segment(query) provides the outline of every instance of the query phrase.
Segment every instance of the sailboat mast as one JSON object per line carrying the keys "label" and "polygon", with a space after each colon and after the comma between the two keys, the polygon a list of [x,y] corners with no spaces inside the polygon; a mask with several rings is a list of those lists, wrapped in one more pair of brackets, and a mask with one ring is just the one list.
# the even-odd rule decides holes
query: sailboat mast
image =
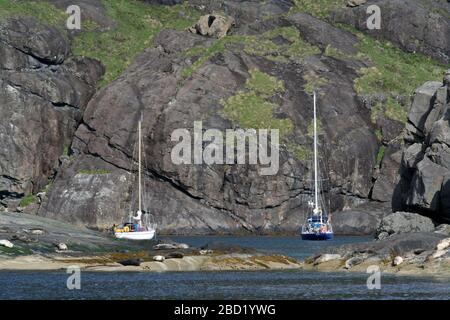
{"label": "sailboat mast", "polygon": [[138,125],[138,163],[139,161],[138,168],[138,202],[139,212],[141,212],[142,208],[142,201],[141,182],[141,169],[142,171],[141,164],[141,155],[142,149],[141,151],[142,145],[141,140],[142,136],[141,129],[141,120],[139,120]]}
{"label": "sailboat mast", "polygon": [[318,189],[318,169],[317,148],[317,128],[316,107],[316,93],[314,90],[314,179],[315,199],[315,213],[319,213],[319,208]]}

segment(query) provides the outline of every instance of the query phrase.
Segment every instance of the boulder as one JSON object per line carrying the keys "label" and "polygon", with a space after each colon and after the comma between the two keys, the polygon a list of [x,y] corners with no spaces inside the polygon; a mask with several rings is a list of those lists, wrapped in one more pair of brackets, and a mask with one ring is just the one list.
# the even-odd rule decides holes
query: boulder
{"label": "boulder", "polygon": [[424,154],[422,150],[423,147],[421,143],[414,143],[408,147],[403,151],[402,160],[402,166],[407,169],[412,169],[416,168],[418,163],[423,159]]}
{"label": "boulder", "polygon": [[426,156],[423,160],[418,163],[412,179],[410,189],[406,202],[407,205],[413,208],[422,209],[426,209],[432,211],[438,211],[440,204],[440,194],[445,175],[450,173],[450,171],[433,162]]}
{"label": "boulder", "polygon": [[38,239],[31,237],[28,236],[20,233],[15,233],[11,238],[11,240],[15,241],[19,241],[25,243],[34,243],[38,242]]}
{"label": "boulder", "polygon": [[119,261],[120,264],[124,266],[140,266],[143,261],[144,260],[137,258],[139,259],[129,259],[121,261]]}
{"label": "boulder", "polygon": [[235,23],[233,17],[227,17],[217,14],[209,14],[200,17],[197,23],[189,29],[190,32],[198,34],[205,36],[217,38],[222,38],[226,36],[228,32]]}
{"label": "boulder", "polygon": [[62,251],[66,251],[68,250],[68,246],[64,243],[59,243],[55,245],[57,249],[57,250]]}
{"label": "boulder", "polygon": [[315,258],[314,264],[318,264],[331,261],[336,260],[342,259],[342,256],[339,254],[321,254],[316,260]]}
{"label": "boulder", "polygon": [[366,0],[350,0],[347,2],[347,6],[350,7],[356,7],[364,4],[368,1]]}
{"label": "boulder", "polygon": [[332,215],[333,230],[335,234],[342,235],[371,235],[375,234],[377,228],[384,214],[384,210],[379,210],[363,209],[355,208],[357,209],[337,212]]}
{"label": "boulder", "polygon": [[161,255],[157,255],[152,258],[154,260],[152,261],[160,262],[164,262],[165,258],[165,257]]}
{"label": "boulder", "polygon": [[387,215],[382,219],[380,224],[377,230],[377,238],[380,239],[380,234],[386,233],[390,235],[396,234],[416,232],[430,232],[434,231],[435,227],[433,221],[429,218],[420,215],[415,213],[403,212],[396,212]]}
{"label": "boulder", "polygon": [[442,257],[447,254],[448,250],[436,250],[432,255],[431,257],[434,259],[438,259],[438,258]]}
{"label": "boulder", "polygon": [[393,261],[392,264],[394,266],[398,266],[403,263],[404,259],[400,256],[396,256]]}
{"label": "boulder", "polygon": [[345,269],[351,269],[352,267],[362,263],[365,260],[364,257],[358,256],[356,256],[346,260],[345,263]]}
{"label": "boulder", "polygon": [[184,254],[179,252],[173,252],[169,253],[169,254],[165,256],[165,259],[180,259],[184,257]]}
{"label": "boulder", "polygon": [[430,232],[414,232],[412,233],[407,233],[395,234],[386,239],[364,243],[348,244],[337,247],[333,247],[323,250],[320,254],[337,254],[342,256],[346,256],[364,253],[370,256],[376,256],[383,260],[392,260],[392,255],[397,256],[405,257],[416,252],[419,254],[433,251],[441,240],[446,236]]}
{"label": "boulder", "polygon": [[0,240],[0,246],[3,246],[9,248],[13,248],[14,246],[14,244],[8,240]]}
{"label": "boulder", "polygon": [[437,244],[436,249],[438,251],[447,249],[450,245],[450,238],[447,238],[442,240]]}
{"label": "boulder", "polygon": [[9,46],[38,60],[47,64],[61,64],[67,57],[70,51],[70,47],[68,39],[54,27],[44,25],[40,23],[34,18],[28,18],[24,17],[19,19],[8,19],[0,22],[0,40]]}
{"label": "boulder", "polygon": [[156,244],[153,248],[153,249],[158,250],[166,250],[183,249],[188,249],[189,247],[189,245],[182,243],[171,242],[173,241],[169,242],[165,242]]}
{"label": "boulder", "polygon": [[448,224],[441,224],[437,226],[434,232],[437,233],[450,236],[450,225]]}
{"label": "boulder", "polygon": [[437,81],[431,81],[427,82],[416,90],[413,102],[410,109],[408,113],[408,121],[414,125],[419,130],[423,131],[426,120],[430,112],[433,107],[437,90],[442,86],[442,83]]}

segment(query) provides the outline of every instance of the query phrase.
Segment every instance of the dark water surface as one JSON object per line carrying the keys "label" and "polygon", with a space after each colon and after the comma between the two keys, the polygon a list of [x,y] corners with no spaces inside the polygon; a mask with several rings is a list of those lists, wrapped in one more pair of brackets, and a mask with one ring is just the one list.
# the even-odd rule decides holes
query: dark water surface
{"label": "dark water surface", "polygon": [[[407,277],[382,274],[381,279],[381,290],[369,290],[366,284],[368,275],[351,273],[320,273],[299,271],[255,271],[207,272],[126,273],[107,273],[81,272],[81,290],[68,290],[66,286],[68,275],[64,271],[44,272],[20,272],[14,271],[0,272],[0,299],[450,299],[450,284],[448,279]],[[201,246],[209,242],[221,242],[256,248],[266,252],[284,254],[301,259],[325,246],[364,241],[369,239],[360,237],[338,237],[334,242],[303,242],[296,237],[170,237],[174,240],[182,241],[195,246]]]}

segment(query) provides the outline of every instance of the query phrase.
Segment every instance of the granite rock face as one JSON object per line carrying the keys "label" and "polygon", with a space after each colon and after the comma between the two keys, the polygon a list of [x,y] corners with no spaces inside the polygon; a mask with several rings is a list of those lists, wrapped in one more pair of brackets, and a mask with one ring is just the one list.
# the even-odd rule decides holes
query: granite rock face
{"label": "granite rock face", "polygon": [[65,146],[70,145],[74,133],[90,98],[94,94],[96,81],[103,74],[103,68],[98,62],[91,59],[70,57],[70,48],[68,40],[55,28],[42,25],[32,18],[6,20],[0,23],[0,173],[0,201],[5,201],[31,193],[36,193],[45,186],[57,167]]}
{"label": "granite rock face", "polygon": [[[327,186],[338,234],[372,234],[391,204],[395,210],[422,212],[444,219],[449,216],[450,163],[448,123],[449,75],[445,76],[444,83],[431,82],[418,89],[408,119],[404,141],[392,142],[403,129],[402,123],[378,118],[386,149],[381,163],[376,162],[379,145],[368,107],[355,92],[354,85],[361,69],[372,66],[364,60],[350,58],[357,53],[358,38],[351,33],[304,13],[284,15],[292,5],[292,1],[217,1],[193,0],[188,3],[207,15],[218,12],[233,18],[235,25],[218,44],[207,31],[194,34],[187,31],[163,30],[148,49],[141,53],[118,79],[96,93],[96,83],[104,71],[98,61],[71,56],[69,40],[56,29],[42,25],[31,19],[9,20],[0,24],[0,199],[4,203],[42,190],[52,176],[52,186],[41,200],[40,215],[94,228],[106,229],[119,222],[135,208],[134,150],[137,122],[143,116],[145,155],[144,181],[149,212],[153,214],[163,233],[265,232],[296,231],[303,222],[308,209],[306,204],[311,198],[310,126],[312,119],[312,87],[318,92],[322,157],[326,165],[321,171],[329,177]],[[245,122],[253,122],[240,110],[225,112],[227,102],[238,102],[249,95],[271,111],[268,122],[285,124],[286,133],[281,140],[279,169],[273,176],[260,175],[261,165],[206,165],[174,164],[170,154],[176,142],[170,139],[174,130],[186,128],[191,132],[195,121],[202,121],[204,131],[248,128]],[[420,14],[426,11],[430,19],[421,18],[413,34],[420,42],[414,47],[406,36],[412,27],[403,0],[378,2],[385,9],[394,6],[405,25],[394,31],[392,25],[397,17],[388,15],[383,20],[390,27],[375,36],[389,39],[409,51],[421,51],[445,62],[448,57],[448,38],[438,40],[437,33],[445,34],[448,19],[437,10],[434,15],[416,1],[411,1]],[[116,27],[100,1],[74,1],[103,31]],[[352,24],[362,29],[359,19],[373,1],[351,1],[353,7],[335,13],[332,19]],[[250,88],[255,72],[260,72],[256,82],[273,81],[278,86],[275,91]],[[262,40],[261,35],[280,28],[291,28],[287,32]],[[378,209],[362,209],[358,206],[372,201]],[[182,1],[146,1],[154,4],[171,5]],[[65,1],[51,1],[62,10],[71,3]],[[332,56],[325,53],[331,47],[344,54]],[[236,120],[236,113],[246,121]]]}
{"label": "granite rock face", "polygon": [[[375,37],[387,39],[409,52],[420,52],[446,63],[450,63],[450,3],[445,1],[434,1],[431,3],[427,1],[415,0],[384,0],[378,1],[372,0],[358,6],[344,8],[336,10],[332,15],[332,20],[336,22],[350,24],[358,29]],[[373,12],[367,13],[368,7],[374,4],[380,8],[381,18],[381,24],[380,29],[369,30],[367,21]]]}
{"label": "granite rock face", "polygon": [[429,218],[420,215],[415,213],[403,212],[396,212],[387,215],[382,219],[377,229],[377,238],[381,239],[385,238],[394,234],[406,233],[419,232],[431,232],[435,230],[435,225],[433,221]]}
{"label": "granite rock face", "polygon": [[[208,47],[212,43],[210,38],[183,31],[164,30],[155,41],[155,46],[142,53],[119,79],[97,93],[89,103],[71,146],[74,155],[59,171],[50,193],[40,210],[41,215],[99,228],[106,228],[121,221],[135,203],[133,193],[133,175],[129,173],[138,118],[143,114],[146,165],[145,180],[149,206],[163,232],[190,233],[237,232],[246,230],[256,232],[296,231],[303,222],[307,211],[306,204],[311,195],[310,177],[312,168],[310,162],[298,158],[286,144],[293,144],[310,149],[311,140],[307,133],[312,119],[312,95],[301,88],[306,85],[305,76],[312,74],[328,79],[318,90],[326,153],[334,210],[342,209],[368,200],[372,184],[372,172],[378,147],[378,143],[365,110],[361,106],[353,88],[353,81],[358,75],[357,70],[365,65],[360,62],[330,58],[319,53],[303,59],[276,61],[248,54],[243,48],[243,42],[226,44],[224,50],[212,57],[187,77],[183,71],[192,66],[196,58],[186,58],[185,51],[196,46]],[[293,129],[281,150],[279,170],[274,176],[263,176],[259,174],[260,165],[175,165],[171,160],[171,150],[175,144],[170,138],[173,131],[182,128],[192,129],[195,121],[203,121],[203,130],[212,128],[220,130],[237,129],[240,125],[224,114],[224,101],[239,95],[256,69],[284,83],[284,90],[273,95],[270,101],[275,105],[274,114],[275,119],[292,119]],[[241,28],[244,15],[236,14],[237,34],[244,35],[251,29],[262,33],[273,28],[290,26],[299,29],[306,41],[323,49],[337,41],[348,50],[358,42],[356,38],[344,32],[343,40],[327,37],[325,33],[316,38],[314,33],[300,27],[307,22],[313,30],[323,28],[338,32],[334,27],[311,17],[297,16],[290,21],[281,17],[270,21],[253,21]],[[240,12],[246,8],[233,7]]]}
{"label": "granite rock face", "polygon": [[450,119],[449,104],[450,99],[448,87],[444,78],[444,82],[428,82],[417,89],[415,97],[408,115],[408,123],[406,127],[405,142],[401,164],[401,178],[397,187],[398,191],[397,196],[402,199],[400,207],[429,215],[436,219],[449,221],[450,217],[449,189],[450,181],[450,130],[449,123]]}

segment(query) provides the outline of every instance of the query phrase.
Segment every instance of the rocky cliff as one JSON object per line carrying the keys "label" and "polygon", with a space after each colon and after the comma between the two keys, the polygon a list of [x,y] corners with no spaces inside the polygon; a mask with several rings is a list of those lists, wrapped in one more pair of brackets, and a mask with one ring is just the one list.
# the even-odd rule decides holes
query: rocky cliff
{"label": "rocky cliff", "polygon": [[398,185],[395,196],[401,198],[403,207],[429,215],[435,218],[450,221],[450,204],[449,200],[450,182],[450,129],[449,125],[450,115],[450,94],[450,70],[445,74],[444,82],[428,82],[417,89],[415,98],[409,111],[404,140],[405,144],[401,164],[401,179]]}
{"label": "rocky cliff", "polygon": [[[163,232],[193,233],[256,231],[260,232],[295,231],[304,220],[307,202],[311,196],[310,129],[312,117],[312,90],[318,91],[322,158],[333,212],[363,205],[378,216],[389,210],[389,206],[430,211],[441,217],[448,215],[444,169],[449,167],[445,155],[445,133],[447,94],[441,83],[431,82],[418,89],[406,121],[406,115],[413,89],[427,80],[440,80],[446,67],[426,55],[448,64],[449,7],[446,3],[424,5],[424,1],[414,1],[407,8],[404,1],[395,1],[397,15],[387,14],[385,20],[390,29],[382,29],[376,34],[363,28],[363,10],[372,3],[380,4],[384,12],[394,12],[385,1],[371,1],[359,7],[345,8],[345,0],[325,5],[319,10],[308,1],[205,1],[196,0],[162,10],[160,4],[132,4],[127,8],[104,3],[79,1],[80,8],[87,10],[94,26],[91,30],[67,35],[56,28],[25,18],[6,19],[0,26],[0,82],[0,104],[2,141],[0,195],[5,207],[24,196],[39,192],[51,181],[38,211],[39,215],[97,228],[106,228],[121,221],[133,204],[133,175],[129,168],[133,160],[137,121],[143,114],[146,165],[144,178],[151,210]],[[203,129],[280,128],[281,140],[280,168],[275,176],[260,176],[257,165],[175,165],[171,160],[171,133],[178,128],[192,129],[195,121],[202,121]],[[190,32],[187,27],[193,17],[209,14],[211,25],[219,15],[233,20],[233,27],[219,39]],[[143,50],[133,58],[114,55],[128,45],[135,49],[136,42],[126,42],[142,34]],[[120,17],[142,12],[145,16],[135,33],[126,29]],[[420,43],[412,47],[409,11],[412,7],[420,16],[424,12],[435,20],[421,19],[412,35]],[[71,44],[74,52],[100,58],[106,65],[106,74],[98,91],[95,86],[104,70],[96,60],[71,54]],[[405,162],[410,144],[426,156],[408,166]],[[107,52],[86,49],[97,37],[99,49],[109,41],[115,41]],[[407,24],[405,28],[391,28],[393,20]],[[410,75],[411,81],[397,78]],[[403,156],[403,140],[408,148]],[[369,221],[379,221],[372,213]],[[406,123],[407,136],[402,135]]]}
{"label": "rocky cliff", "polygon": [[83,114],[85,108],[96,89],[96,81],[103,75],[103,68],[99,62],[89,58],[76,57],[70,56],[70,47],[68,39],[55,28],[40,23],[34,18],[0,20],[0,165],[0,200],[9,200],[40,191],[49,183],[49,179],[59,166],[59,158],[69,146]]}

